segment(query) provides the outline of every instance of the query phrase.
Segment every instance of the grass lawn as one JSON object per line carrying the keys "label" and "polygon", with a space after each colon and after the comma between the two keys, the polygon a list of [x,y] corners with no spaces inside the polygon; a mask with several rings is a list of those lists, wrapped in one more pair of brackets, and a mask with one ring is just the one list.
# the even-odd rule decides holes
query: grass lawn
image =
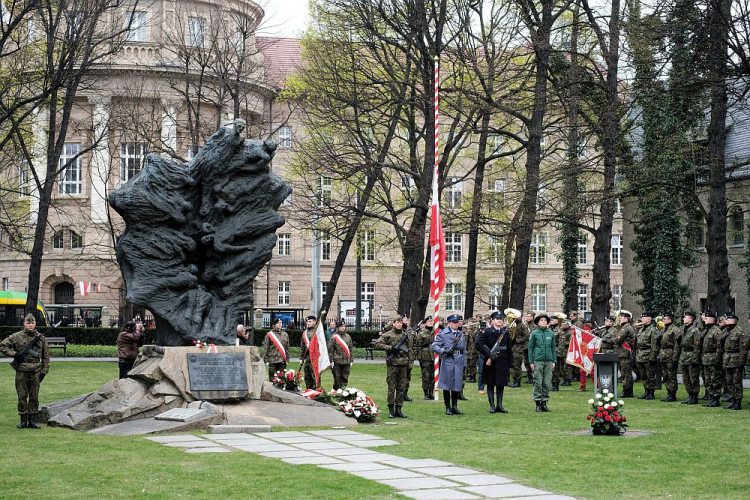
{"label": "grass lawn", "polygon": [[[446,417],[442,403],[422,401],[418,367],[414,369],[411,394],[416,400],[405,405],[406,420],[397,419],[398,425],[373,424],[359,426],[358,430],[394,439],[401,443],[383,451],[410,458],[434,458],[514,478],[524,484],[587,499],[611,497],[626,499],[667,498],[686,499],[747,498],[750,482],[747,465],[750,454],[750,410],[737,412],[653,401],[626,400],[625,412],[633,429],[655,431],[652,435],[636,438],[574,436],[569,433],[588,428],[585,418],[591,393],[575,393],[575,385],[552,394],[549,414],[535,414],[529,385],[507,390],[504,405],[511,413],[490,415],[484,398],[472,386],[465,391],[470,400],[459,405],[466,415]],[[46,427],[42,431],[18,430],[12,369],[4,362],[0,367],[0,431],[3,437],[0,494],[3,498],[260,498],[394,498],[394,490],[379,483],[310,466],[294,466],[241,451],[223,454],[190,454],[137,437],[99,436]],[[40,401],[48,402],[94,390],[117,375],[117,363],[70,362],[53,364],[52,371],[42,386]],[[384,365],[354,365],[350,383],[371,395],[385,409]],[[331,387],[331,375],[324,374],[324,386]]]}

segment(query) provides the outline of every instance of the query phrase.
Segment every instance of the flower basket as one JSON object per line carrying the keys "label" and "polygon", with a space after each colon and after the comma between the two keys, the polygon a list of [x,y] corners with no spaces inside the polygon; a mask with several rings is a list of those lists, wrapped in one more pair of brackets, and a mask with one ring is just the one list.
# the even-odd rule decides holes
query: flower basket
{"label": "flower basket", "polygon": [[272,382],[275,387],[288,391],[299,391],[301,376],[300,372],[296,372],[293,370],[287,370],[285,371],[278,371],[274,374]]}
{"label": "flower basket", "polygon": [[605,389],[601,394],[596,394],[595,398],[589,399],[588,403],[591,407],[591,413],[586,416],[586,419],[590,421],[591,428],[594,435],[613,435],[618,436],[626,432],[627,424],[627,419],[623,412],[624,404],[622,400],[614,401],[614,394]]}

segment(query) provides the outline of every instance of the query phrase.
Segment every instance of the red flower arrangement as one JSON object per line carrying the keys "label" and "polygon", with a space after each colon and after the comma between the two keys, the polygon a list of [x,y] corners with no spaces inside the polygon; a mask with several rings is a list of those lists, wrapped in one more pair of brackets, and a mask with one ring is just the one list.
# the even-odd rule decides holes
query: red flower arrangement
{"label": "red flower arrangement", "polygon": [[591,405],[591,413],[585,417],[590,423],[592,430],[595,435],[618,435],[623,434],[628,426],[626,417],[623,413],[624,402],[622,400],[618,401],[614,401],[614,394],[605,389],[601,394],[596,394],[595,399],[591,399],[587,402]]}
{"label": "red flower arrangement", "polygon": [[288,370],[284,371],[279,371],[275,373],[272,381],[273,385],[283,390],[294,391],[299,391],[301,376],[300,372],[296,372],[293,370]]}

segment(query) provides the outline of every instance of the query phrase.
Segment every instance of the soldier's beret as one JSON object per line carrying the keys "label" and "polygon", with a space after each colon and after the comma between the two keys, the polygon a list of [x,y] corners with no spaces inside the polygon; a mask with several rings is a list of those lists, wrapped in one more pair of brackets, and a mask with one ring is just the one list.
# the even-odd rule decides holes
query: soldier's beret
{"label": "soldier's beret", "polygon": [[692,311],[685,311],[683,315],[684,316],[691,316],[694,320],[697,316],[696,313]]}
{"label": "soldier's beret", "polygon": [[336,322],[336,326],[337,328],[342,326],[346,326],[346,323],[340,320]]}
{"label": "soldier's beret", "polygon": [[550,317],[546,313],[542,312],[537,314],[536,315],[534,319],[534,323],[538,325],[540,319],[545,318],[548,322],[550,321]]}
{"label": "soldier's beret", "polygon": [[36,322],[36,319],[34,315],[30,313],[26,315],[24,319],[25,322]]}
{"label": "soldier's beret", "polygon": [[667,312],[663,314],[663,318],[667,318],[674,319],[674,313],[672,312]]}
{"label": "soldier's beret", "polygon": [[313,315],[310,315],[306,317],[306,320],[317,320],[317,317]]}
{"label": "soldier's beret", "polygon": [[423,322],[431,321],[433,319],[431,315],[424,318]]}
{"label": "soldier's beret", "polygon": [[461,316],[457,314],[450,314],[446,319],[446,320],[448,323],[457,322],[461,320]]}
{"label": "soldier's beret", "polygon": [[498,311],[494,311],[490,316],[490,319],[504,319],[505,317],[505,316],[502,312]]}
{"label": "soldier's beret", "polygon": [[718,316],[713,311],[709,310],[704,310],[706,311],[703,311],[702,315],[707,317],[711,317],[715,319]]}
{"label": "soldier's beret", "polygon": [[641,317],[643,318],[648,317],[650,318],[654,316],[653,315],[651,312],[645,311],[641,313]]}
{"label": "soldier's beret", "polygon": [[392,323],[399,322],[403,322],[403,316],[401,315],[395,315],[392,319],[391,321]]}

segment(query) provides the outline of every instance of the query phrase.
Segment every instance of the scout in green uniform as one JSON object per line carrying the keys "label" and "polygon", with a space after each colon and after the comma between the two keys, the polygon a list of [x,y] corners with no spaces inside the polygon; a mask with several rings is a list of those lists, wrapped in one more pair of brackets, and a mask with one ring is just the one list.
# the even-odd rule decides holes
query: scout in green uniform
{"label": "scout in green uniform", "polygon": [[716,322],[716,314],[709,310],[703,312],[702,318],[704,325],[701,360],[704,370],[706,391],[710,400],[702,405],[706,407],[719,407],[722,387],[722,382],[719,374],[723,357],[721,347],[721,331]]}
{"label": "scout in green uniform", "polygon": [[533,396],[536,406],[536,412],[548,412],[547,402],[549,398],[550,386],[556,358],[556,349],[553,331],[546,325],[551,318],[545,313],[538,313],[535,318],[536,328],[531,332],[528,349],[528,353],[530,362],[530,367],[534,376],[534,385]]}
{"label": "scout in green uniform", "polygon": [[683,325],[678,335],[677,342],[679,346],[679,362],[681,367],[684,387],[689,397],[681,403],[693,405],[699,403],[698,398],[700,390],[700,381],[702,334],[701,330],[695,325],[696,314],[690,311],[684,312]]}
{"label": "scout in green uniform", "polygon": [[621,397],[626,398],[633,398],[633,374],[632,363],[633,349],[635,346],[636,335],[635,330],[631,323],[632,315],[629,311],[621,310],[619,313],[620,327],[616,337],[616,342],[618,346],[619,364],[622,379],[623,393]]}
{"label": "scout in green uniform", "polygon": [[417,334],[415,340],[415,348],[421,371],[422,387],[425,401],[433,399],[434,385],[434,354],[431,349],[432,342],[434,341],[434,319],[430,316],[424,320],[421,328]]}
{"label": "scout in green uniform", "polygon": [[741,405],[743,397],[743,389],[742,378],[745,364],[747,360],[750,337],[744,333],[737,323],[739,319],[734,313],[727,314],[725,329],[728,332],[724,338],[723,353],[723,364],[727,377],[727,382],[732,400],[729,405],[725,406],[724,409],[737,410],[741,410]]}
{"label": "scout in green uniform", "polygon": [[0,343],[0,351],[7,356],[12,357],[17,364],[16,368],[15,385],[18,397],[19,429],[28,428],[38,429],[37,420],[39,403],[38,398],[40,384],[49,371],[49,350],[47,342],[44,336],[36,330],[36,319],[31,313],[25,317],[24,329],[11,335]]}
{"label": "scout in green uniform", "polygon": [[382,334],[373,344],[374,348],[386,352],[387,376],[386,380],[388,388],[387,397],[387,402],[389,410],[389,418],[406,418],[402,411],[404,393],[406,388],[406,378],[411,348],[411,340],[408,333],[403,330],[402,315],[392,319],[392,329]]}
{"label": "scout in green uniform", "polygon": [[636,362],[643,378],[644,394],[638,398],[640,399],[650,400],[655,398],[655,368],[656,358],[658,354],[657,348],[657,342],[658,332],[652,321],[653,314],[650,312],[643,312],[641,316],[642,320],[642,324],[638,332],[636,339]]}
{"label": "scout in green uniform", "polygon": [[670,312],[663,314],[663,320],[665,328],[661,335],[659,356],[666,381],[667,396],[660,400],[668,403],[677,401],[676,395],[677,389],[677,367],[679,359],[679,345],[677,342],[677,337],[680,332],[677,326],[673,323],[674,319],[674,314]]}

